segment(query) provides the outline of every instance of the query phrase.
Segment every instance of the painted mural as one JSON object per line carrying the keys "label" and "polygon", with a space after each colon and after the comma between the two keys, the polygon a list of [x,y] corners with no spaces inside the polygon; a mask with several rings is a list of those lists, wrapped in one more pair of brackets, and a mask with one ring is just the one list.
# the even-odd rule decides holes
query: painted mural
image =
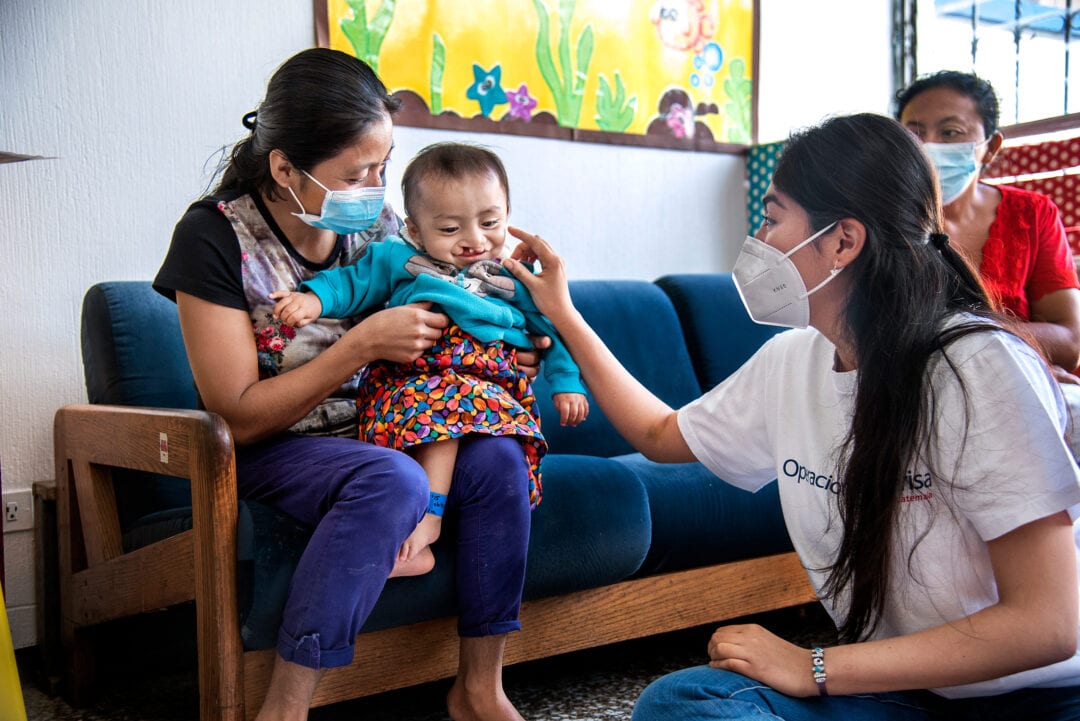
{"label": "painted mural", "polygon": [[752,143],[754,0],[319,0],[327,19],[319,41],[365,60],[405,103],[405,116],[426,113],[432,127],[463,127],[463,121],[481,121],[483,130],[602,140],[609,134],[620,134],[641,144],[705,148],[713,144],[747,144]]}

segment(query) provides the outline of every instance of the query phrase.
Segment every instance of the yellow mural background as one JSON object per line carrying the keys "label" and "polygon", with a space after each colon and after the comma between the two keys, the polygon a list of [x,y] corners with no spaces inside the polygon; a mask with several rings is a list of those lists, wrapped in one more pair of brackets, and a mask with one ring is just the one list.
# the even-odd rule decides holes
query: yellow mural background
{"label": "yellow mural background", "polygon": [[[643,134],[659,114],[659,100],[669,88],[681,88],[690,96],[692,106],[714,104],[717,112],[696,115],[694,121],[705,124],[718,142],[749,143],[753,39],[753,0],[577,0],[572,6],[569,49],[574,69],[579,72],[578,42],[587,25],[592,27],[593,50],[588,67],[576,128],[603,131],[596,118],[601,75],[615,93],[617,70],[627,97],[636,99],[631,122],[622,132]],[[438,33],[445,45],[445,68],[442,75],[442,109],[469,118],[481,115],[481,104],[466,93],[475,82],[473,64],[488,70],[501,66],[501,87],[509,96],[524,82],[537,104],[531,111],[533,115],[546,111],[557,117],[557,100],[540,71],[537,54],[538,6],[546,7],[549,20],[549,47],[555,70],[563,80],[568,74],[561,65],[559,39],[563,29],[559,9],[566,0],[350,0],[353,6],[363,6],[370,25],[383,2],[391,2],[394,14],[373,64],[390,91],[413,90],[431,107],[433,36]],[[719,44],[723,56],[719,69],[711,74],[702,54],[665,43],[650,17],[660,10],[679,13],[680,20],[702,10],[714,20],[712,35],[702,41]],[[340,21],[355,17],[349,0],[327,0],[329,47],[360,55],[342,30]],[[739,60],[743,64],[738,98],[732,98],[724,88]],[[491,120],[500,120],[511,111],[508,103],[489,108]],[[694,88],[690,79],[695,72],[702,81]],[[705,75],[712,75],[711,87],[705,87]],[[558,117],[561,125],[573,125]]]}

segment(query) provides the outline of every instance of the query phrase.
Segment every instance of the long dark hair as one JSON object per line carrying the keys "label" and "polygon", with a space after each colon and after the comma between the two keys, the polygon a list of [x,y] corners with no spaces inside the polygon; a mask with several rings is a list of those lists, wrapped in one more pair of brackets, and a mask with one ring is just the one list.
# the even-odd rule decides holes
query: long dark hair
{"label": "long dark hair", "polygon": [[371,125],[400,108],[400,101],[387,93],[387,89],[368,65],[347,53],[323,48],[313,48],[298,53],[284,62],[269,80],[265,97],[256,110],[244,116],[244,125],[251,130],[250,135],[234,146],[216,191],[240,188],[256,191],[272,199],[279,198],[277,186],[270,173],[269,155],[272,150],[280,150],[296,168],[307,170],[333,156],[362,137]]}
{"label": "long dark hair", "polygon": [[[916,139],[895,121],[875,114],[831,118],[822,125],[792,136],[780,158],[772,183],[806,211],[814,231],[844,217],[858,220],[866,228],[866,243],[858,256],[845,270],[850,288],[843,317],[843,330],[855,353],[859,372],[852,424],[841,453],[839,510],[844,532],[837,559],[829,571],[824,594],[834,598],[846,589],[851,599],[849,613],[839,629],[843,640],[856,642],[874,631],[882,611],[891,573],[890,556],[899,501],[908,468],[927,450],[934,433],[933,391],[928,379],[928,366],[936,354],[949,364],[945,348],[958,337],[998,327],[979,277],[942,235],[940,198],[933,172]],[[975,318],[946,323],[959,312],[975,313]]]}

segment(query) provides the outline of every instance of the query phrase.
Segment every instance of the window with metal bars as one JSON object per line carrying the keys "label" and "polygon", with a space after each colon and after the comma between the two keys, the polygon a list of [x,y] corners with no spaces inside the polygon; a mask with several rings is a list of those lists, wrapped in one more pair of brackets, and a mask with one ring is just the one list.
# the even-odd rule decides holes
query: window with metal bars
{"label": "window with metal bars", "polygon": [[944,69],[973,72],[993,83],[1001,104],[1002,125],[1023,126],[1024,134],[1080,127],[1080,49],[1070,47],[1080,36],[1080,0],[894,0],[894,80],[897,87],[904,87],[918,76]]}

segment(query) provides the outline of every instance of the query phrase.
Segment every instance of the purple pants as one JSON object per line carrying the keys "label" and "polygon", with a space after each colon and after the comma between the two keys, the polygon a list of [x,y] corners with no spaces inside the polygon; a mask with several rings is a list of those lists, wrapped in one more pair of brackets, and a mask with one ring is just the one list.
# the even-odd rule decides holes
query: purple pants
{"label": "purple pants", "polygon": [[[355,639],[382,590],[400,546],[426,512],[429,488],[421,467],[405,454],[351,439],[287,435],[236,450],[239,497],[264,502],[315,529],[294,573],[279,632],[278,653],[287,661],[315,669],[348,665],[353,659]],[[464,636],[498,635],[521,628],[518,620],[529,534],[528,469],[521,444],[512,437],[470,436],[461,440],[446,513],[457,515],[457,590],[459,602],[459,633]]]}

